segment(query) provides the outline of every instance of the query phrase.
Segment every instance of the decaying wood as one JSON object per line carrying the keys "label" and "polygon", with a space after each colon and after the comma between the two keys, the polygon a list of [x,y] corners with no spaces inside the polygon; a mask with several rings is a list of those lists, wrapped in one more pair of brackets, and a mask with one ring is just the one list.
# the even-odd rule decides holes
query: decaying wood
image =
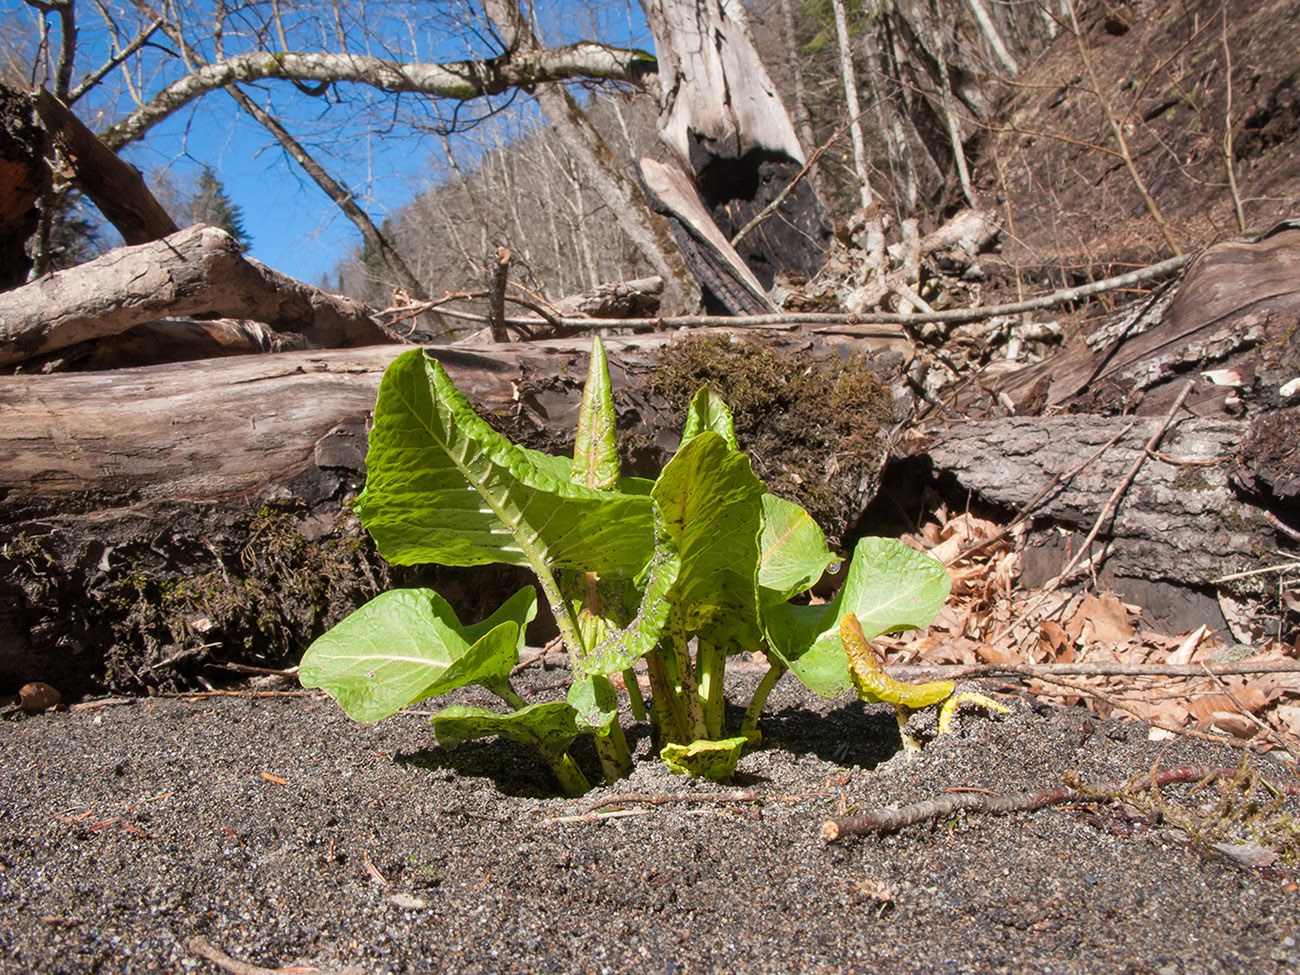
{"label": "decaying wood", "polygon": [[153,243],[118,248],[90,262],[0,294],[0,366],[12,364],[127,329],[158,318],[188,315],[249,319],[265,323],[278,330],[297,332],[316,346],[353,347],[393,341],[362,304],[346,297],[329,295],[244,257],[234,239],[217,228],[197,225]]}
{"label": "decaying wood", "polygon": [[141,244],[160,239],[178,231],[178,227],[149,190],[139,172],[106,146],[61,102],[43,88],[34,99],[37,112],[63,160],[71,170],[73,182],[96,206],[121,234],[127,244]]}
{"label": "decaying wood", "polygon": [[647,20],[654,36],[662,96],[659,126],[660,139],[696,174],[715,159],[737,159],[756,149],[779,153],[800,164],[804,161],[798,137],[750,36],[747,13],[741,0],[721,0],[717,3],[699,4],[691,0],[647,0]]}
{"label": "decaying wood", "polygon": [[[1210,591],[1213,581],[1227,572],[1261,567],[1265,554],[1278,548],[1278,533],[1268,522],[1264,511],[1240,500],[1229,481],[1232,459],[1247,429],[1246,421],[1227,418],[1190,418],[1175,422],[1162,441],[1160,454],[1147,457],[1099,538],[1106,543],[1105,577],[1163,581]],[[926,450],[934,465],[976,501],[1008,508],[1019,508],[1052,482],[1056,472],[1069,469],[1134,419],[1130,418],[1074,415],[974,421],[952,425]],[[1035,521],[1087,532],[1102,511],[1117,482],[1128,472],[1161,420],[1140,417],[1128,434],[1038,505]]]}
{"label": "decaying wood", "polygon": [[978,209],[965,209],[923,238],[919,244],[922,256],[944,251],[960,250],[971,259],[994,242],[1002,232],[995,211]]}
{"label": "decaying wood", "polygon": [[51,174],[44,158],[46,137],[35,118],[30,97],[14,88],[0,84],[0,290],[16,287],[24,282],[32,263],[25,250],[26,241],[37,231],[40,217],[37,202],[51,188]]}
{"label": "decaying wood", "polygon": [[[212,499],[252,493],[287,482],[309,465],[363,470],[365,419],[373,406],[382,372],[404,348],[389,345],[351,350],[314,350],[269,356],[193,361],[110,373],[0,376],[0,408],[6,420],[0,434],[0,494],[29,501],[73,496]],[[427,348],[477,406],[492,414],[512,416],[512,425],[564,439],[575,429],[590,340],[586,336],[545,342],[486,345],[473,350],[443,345]],[[674,333],[662,332],[605,339],[614,394],[634,404],[639,426],[632,429],[675,448],[676,426],[639,386]],[[836,350],[834,342],[797,336],[785,340],[811,362]],[[731,333],[724,329],[697,332],[703,335]]]}
{"label": "decaying wood", "polygon": [[672,218],[671,225],[680,249],[690,268],[706,293],[732,315],[759,314],[777,311],[759,281],[733,248],[701,201],[692,183],[680,170],[649,159],[639,159],[637,165],[642,185],[651,208]]}

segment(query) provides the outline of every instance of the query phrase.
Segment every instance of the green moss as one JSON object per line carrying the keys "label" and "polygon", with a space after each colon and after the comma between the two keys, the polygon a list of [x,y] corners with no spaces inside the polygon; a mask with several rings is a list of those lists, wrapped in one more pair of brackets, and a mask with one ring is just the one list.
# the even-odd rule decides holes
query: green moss
{"label": "green moss", "polygon": [[846,534],[861,510],[860,484],[873,484],[881,461],[880,427],[892,418],[890,392],[871,374],[863,357],[832,357],[820,363],[810,363],[798,355],[759,340],[734,341],[725,337],[690,338],[663,351],[649,385],[677,411],[680,423],[690,400],[701,386],[708,386],[726,402],[735,415],[737,439],[771,492],[801,503],[832,536]]}
{"label": "green moss", "polygon": [[1173,481],[1173,487],[1180,491],[1206,491],[1213,490],[1214,486],[1206,478],[1202,468],[1195,466],[1183,466]]}

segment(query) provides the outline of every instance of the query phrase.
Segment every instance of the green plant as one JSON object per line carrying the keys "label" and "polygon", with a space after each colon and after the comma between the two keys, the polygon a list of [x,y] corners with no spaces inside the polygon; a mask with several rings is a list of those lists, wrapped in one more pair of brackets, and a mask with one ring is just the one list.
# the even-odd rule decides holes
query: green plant
{"label": "green plant", "polygon": [[[680,447],[655,480],[621,478],[614,433],[615,415],[604,350],[595,339],[572,461],[515,446],[483,422],[437,361],[416,350],[396,358],[381,382],[367,460],[368,481],[355,507],[383,557],[397,564],[435,563],[464,566],[495,562],[530,566],[570,653],[575,678],[564,701],[525,705],[508,681],[538,602],[532,586],[513,595],[487,621],[463,626],[443,599],[428,589],[389,591],[366,604],[312,644],[299,667],[302,684],[327,690],[355,719],[378,720],[416,702],[473,683],[487,688],[511,710],[447,707],[432,718],[438,740],[446,746],[494,733],[527,742],[544,757],[565,792],[580,795],[589,785],[567,750],[578,735],[592,734],[608,782],[627,774],[631,765],[610,674],[625,672],[633,717],[654,724],[665,760],[674,770],[723,779],[731,774],[743,745],[757,739],[757,718],[776,680],[788,670],[821,696],[835,696],[850,689],[849,667],[836,630],[843,613],[854,613],[867,637],[928,624],[941,607],[950,583],[942,565],[890,539],[867,538],[858,543],[839,593],[825,605],[798,605],[790,601],[810,589],[837,558],[807,511],[767,493],[736,444],[729,411],[707,388],[691,402]],[[723,679],[728,655],[763,650],[772,664],[733,736],[724,727]],[[631,668],[645,658],[651,698],[643,703]]]}

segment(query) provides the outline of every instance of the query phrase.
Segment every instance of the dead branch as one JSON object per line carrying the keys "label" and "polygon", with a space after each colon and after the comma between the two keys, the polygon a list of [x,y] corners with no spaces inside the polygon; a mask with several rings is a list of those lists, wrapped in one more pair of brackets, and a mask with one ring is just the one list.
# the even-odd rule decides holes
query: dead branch
{"label": "dead branch", "polygon": [[[1240,768],[1185,766],[1160,771],[1134,782],[1110,782],[1087,787],[1077,784],[1002,796],[976,792],[964,792],[900,807],[875,810],[866,814],[825,822],[821,828],[821,837],[830,843],[847,836],[891,831],[931,819],[947,816],[957,812],[972,812],[997,815],[1033,810],[1069,802],[1109,802],[1136,791],[1158,789],[1171,784],[1193,782],[1204,784],[1222,779],[1234,779],[1242,774]],[[1261,783],[1281,794],[1300,795],[1300,784],[1260,779]]]}
{"label": "dead branch", "polygon": [[500,343],[509,341],[504,314],[506,282],[512,253],[505,246],[498,246],[490,259],[490,273],[488,291],[489,315],[488,320],[493,341]]}
{"label": "dead branch", "polygon": [[[861,335],[864,329],[881,325],[917,325],[935,322],[958,323],[978,321],[1066,304],[1109,291],[1134,285],[1173,273],[1191,262],[1194,255],[1181,255],[1138,270],[1077,287],[1059,290],[1037,298],[1006,304],[958,309],[918,314],[876,313],[853,315],[842,313],[776,313],[728,316],[724,315],[676,316],[649,318],[562,318],[553,324],[566,328],[585,330],[609,328],[662,328],[727,327],[731,328],[799,325],[820,326],[816,332]],[[451,317],[486,322],[486,316],[447,309],[442,313]],[[542,323],[538,318],[505,318],[506,325],[536,326]]]}
{"label": "dead branch", "polygon": [[177,232],[178,228],[147,187],[138,170],[122,160],[96,137],[59,99],[43,89],[34,97],[34,106],[53,142],[72,171],[72,179],[120,233],[127,244],[144,244]]}
{"label": "dead branch", "polygon": [[1268,660],[1187,664],[1128,664],[1120,662],[1085,662],[1026,664],[1007,663],[892,666],[887,671],[896,679],[908,682],[927,679],[961,680],[997,676],[1015,675],[1030,679],[1049,680],[1061,676],[1146,677],[1182,678],[1214,676],[1238,676],[1277,673],[1300,673],[1300,660]]}

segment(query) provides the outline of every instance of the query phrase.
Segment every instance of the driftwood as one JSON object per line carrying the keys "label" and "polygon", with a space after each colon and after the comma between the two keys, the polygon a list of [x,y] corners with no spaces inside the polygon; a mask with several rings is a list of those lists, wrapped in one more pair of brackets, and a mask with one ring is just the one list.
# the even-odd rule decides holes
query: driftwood
{"label": "driftwood", "polygon": [[[124,688],[187,686],[221,659],[264,664],[292,660],[323,627],[391,583],[394,571],[373,554],[345,505],[363,483],[368,418],[383,370],[403,348],[390,346],[205,360],[109,372],[0,376],[0,687],[40,678],[65,690],[87,682]],[[474,403],[519,442],[553,452],[571,449],[590,342],[586,336],[547,342],[429,349]],[[626,473],[651,473],[676,446],[681,420],[648,383],[663,346],[682,337],[664,332],[606,339],[614,394],[633,461]],[[405,584],[434,585],[467,615],[487,615],[502,590],[525,583],[517,574],[461,569],[452,574],[401,576]],[[786,335],[773,339],[802,364],[838,355],[845,340]],[[889,336],[881,367],[895,374],[904,364]],[[839,477],[856,484],[876,481],[846,464]],[[868,342],[847,344],[870,353]]]}
{"label": "driftwood", "polygon": [[0,294],[0,365],[10,365],[160,318],[193,315],[256,320],[279,330],[297,332],[315,346],[354,347],[392,341],[386,331],[370,317],[364,305],[346,297],[329,295],[244,257],[234,239],[219,229],[199,224],[157,242],[116,249],[87,263]]}

